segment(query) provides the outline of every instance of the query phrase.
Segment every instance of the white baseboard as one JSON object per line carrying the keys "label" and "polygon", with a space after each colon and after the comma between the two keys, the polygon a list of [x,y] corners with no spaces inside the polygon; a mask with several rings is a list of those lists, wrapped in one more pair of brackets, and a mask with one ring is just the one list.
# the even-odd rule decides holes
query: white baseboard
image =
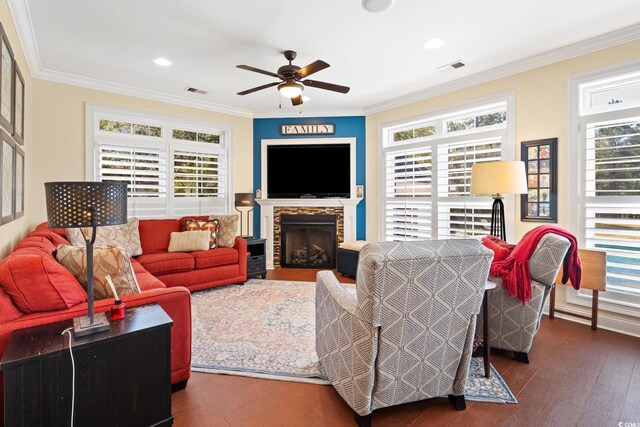
{"label": "white baseboard", "polygon": [[[636,337],[640,338],[640,320],[636,321],[624,319],[607,314],[607,312],[600,311],[598,315],[598,328]],[[587,316],[591,315],[591,309],[578,309],[574,307],[556,303],[556,309],[560,309],[568,312]],[[591,322],[588,320],[556,312],[554,317],[561,319],[570,321],[586,325],[591,325]],[[544,314],[548,315],[549,311],[549,304],[546,303],[543,310]]]}

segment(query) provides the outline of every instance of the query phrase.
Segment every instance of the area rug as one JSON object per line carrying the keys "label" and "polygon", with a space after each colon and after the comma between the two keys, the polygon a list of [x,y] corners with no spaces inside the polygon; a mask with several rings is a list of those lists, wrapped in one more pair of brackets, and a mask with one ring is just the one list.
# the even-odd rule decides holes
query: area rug
{"label": "area rug", "polygon": [[[321,384],[329,384],[318,361],[315,351],[315,283],[251,279],[244,285],[230,285],[192,293],[192,370],[198,372],[217,373]],[[491,379],[484,378],[482,359],[473,358],[465,396],[470,400],[505,403],[517,403],[515,398],[493,366]],[[355,294],[355,284],[342,284],[348,291]]]}

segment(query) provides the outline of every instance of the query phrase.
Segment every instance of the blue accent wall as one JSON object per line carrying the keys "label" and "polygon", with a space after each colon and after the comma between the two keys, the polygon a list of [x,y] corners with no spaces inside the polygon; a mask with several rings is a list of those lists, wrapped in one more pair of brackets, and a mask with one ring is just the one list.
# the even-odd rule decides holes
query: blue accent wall
{"label": "blue accent wall", "polygon": [[[261,187],[261,140],[266,139],[290,139],[313,138],[337,138],[356,137],[356,185],[365,185],[366,149],[365,132],[366,134],[365,116],[348,116],[346,117],[323,117],[313,118],[305,117],[258,119],[253,119],[253,133],[254,137],[253,150],[253,183],[254,191]],[[335,134],[331,135],[280,135],[280,128],[281,124],[335,124]],[[366,228],[365,199],[357,205],[357,225],[356,236],[358,240],[365,240]],[[256,204],[253,216],[253,236],[260,236],[260,206]]]}

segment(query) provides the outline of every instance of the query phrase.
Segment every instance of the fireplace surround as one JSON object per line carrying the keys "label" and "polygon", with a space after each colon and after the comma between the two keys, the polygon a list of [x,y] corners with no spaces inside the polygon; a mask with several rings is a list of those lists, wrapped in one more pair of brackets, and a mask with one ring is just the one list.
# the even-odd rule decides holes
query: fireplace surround
{"label": "fireplace surround", "polygon": [[337,243],[336,235],[337,225],[336,215],[292,215],[281,215],[280,222],[280,231],[281,251],[280,266],[288,268],[334,268]]}

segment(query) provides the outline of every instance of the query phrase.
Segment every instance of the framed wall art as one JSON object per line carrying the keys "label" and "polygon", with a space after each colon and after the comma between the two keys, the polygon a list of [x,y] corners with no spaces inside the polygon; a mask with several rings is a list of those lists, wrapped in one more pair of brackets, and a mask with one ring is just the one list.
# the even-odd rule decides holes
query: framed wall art
{"label": "framed wall art", "polygon": [[527,176],[528,192],[521,196],[521,220],[536,222],[557,222],[557,138],[521,142],[521,159],[525,164]]}
{"label": "framed wall art", "polygon": [[14,196],[15,194],[14,203],[14,218],[16,219],[24,216],[24,188],[25,164],[24,151],[20,147],[16,145],[15,150],[15,175],[14,179],[15,187]]}
{"label": "framed wall art", "polygon": [[24,144],[24,108],[25,86],[24,79],[20,71],[16,61],[14,61],[13,97],[13,102],[14,106],[13,109],[13,136],[16,142],[20,144]]}
{"label": "framed wall art", "polygon": [[13,83],[14,79],[14,57],[6,33],[0,23],[0,123],[8,133],[13,133],[13,120],[14,110],[13,93],[14,87]]}
{"label": "framed wall art", "polygon": [[15,219],[15,166],[16,144],[6,132],[2,131],[1,136],[0,164],[2,165],[2,169],[0,179],[0,188],[1,192],[0,203],[0,224],[4,224]]}

